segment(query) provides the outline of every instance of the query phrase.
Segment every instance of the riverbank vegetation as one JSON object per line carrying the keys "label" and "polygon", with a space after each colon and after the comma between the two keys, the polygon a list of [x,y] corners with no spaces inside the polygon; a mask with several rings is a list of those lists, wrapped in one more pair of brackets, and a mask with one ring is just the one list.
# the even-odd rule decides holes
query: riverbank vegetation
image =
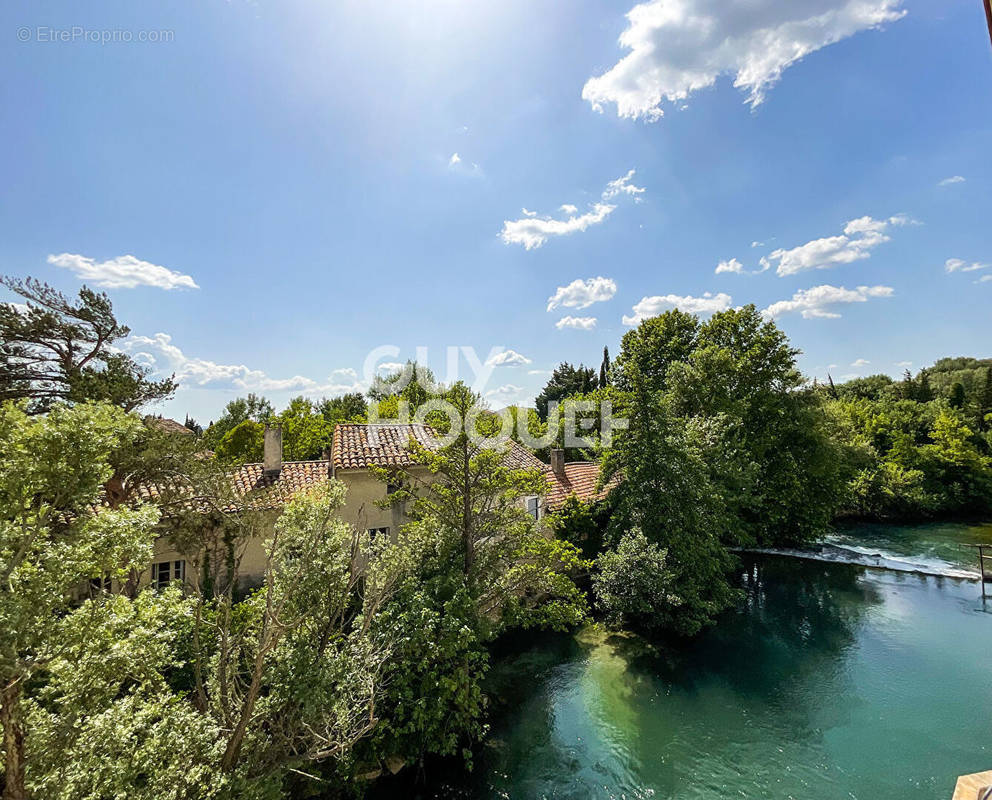
{"label": "riverbank vegetation", "polygon": [[[486,730],[485,678],[492,643],[521,629],[565,630],[595,615],[610,625],[693,636],[742,600],[734,581],[740,549],[811,544],[840,517],[909,518],[990,513],[992,499],[992,361],[949,359],[898,382],[881,375],[837,385],[807,382],[784,333],[751,306],[715,314],[705,321],[676,310],[645,321],[625,335],[615,361],[605,351],[599,370],[561,364],[534,409],[511,409],[538,436],[572,405],[594,400],[596,411],[580,411],[598,423],[607,406],[628,425],[569,452],[569,457],[602,460],[601,481],[617,484],[605,501],[592,504],[570,499],[541,525],[524,510],[522,499],[544,493],[544,474],[510,468],[464,433],[466,423],[496,432],[499,416],[475,413],[481,400],[465,386],[383,377],[369,391],[318,402],[299,397],[281,412],[257,395],[233,401],[205,430],[187,418],[188,435],[174,433],[133,411],[174,391],[112,345],[126,335],[106,297],[84,290],[75,302],[38,283],[4,282],[26,298],[28,311],[0,303],[0,449],[6,456],[0,486],[0,717],[3,729],[4,800],[135,798],[295,798],[357,795],[377,774],[436,755],[470,757]],[[376,472],[414,519],[391,538],[352,529],[337,516],[345,491],[334,479],[275,510],[231,490],[229,468],[261,457],[264,423],[280,421],[288,460],[319,459],[330,444],[335,424],[388,415],[404,402],[417,407],[442,398],[458,411],[461,433],[437,451],[411,445],[415,463],[432,477],[408,468]],[[137,579],[162,534],[193,552],[186,591],[140,589]],[[266,536],[263,579],[246,586],[236,557],[246,540]]]}

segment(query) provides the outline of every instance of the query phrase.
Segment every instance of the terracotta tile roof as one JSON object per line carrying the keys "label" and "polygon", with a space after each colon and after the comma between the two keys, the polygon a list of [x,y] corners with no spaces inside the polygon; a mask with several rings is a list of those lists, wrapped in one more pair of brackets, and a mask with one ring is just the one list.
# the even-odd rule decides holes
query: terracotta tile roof
{"label": "terracotta tile roof", "polygon": [[[375,434],[370,437],[369,424],[340,424],[335,427],[331,456],[335,469],[366,469],[370,466],[409,466],[414,463],[407,448],[411,434],[426,448],[435,449],[438,445],[437,434],[427,425],[375,425]],[[257,510],[278,508],[288,502],[296,492],[329,480],[329,462],[313,461],[283,462],[279,476],[265,476],[262,463],[247,463],[231,474],[237,498],[248,499],[247,505]],[[511,441],[503,459],[504,466],[514,469],[530,469],[544,472],[548,478],[548,506],[554,508],[572,493],[585,500],[602,498],[612,486],[598,493],[594,491],[599,469],[598,463],[576,462],[565,465],[565,476],[556,476],[547,465],[521,444]],[[150,500],[162,495],[166,487],[142,486],[139,491],[142,499]]]}
{"label": "terracotta tile roof", "polygon": [[262,463],[252,463],[243,465],[233,476],[236,490],[239,496],[257,493],[256,505],[266,508],[272,508],[288,503],[296,492],[315,486],[329,480],[328,461],[313,461],[284,462],[277,477],[264,475]]}
{"label": "terracotta tile roof", "polygon": [[337,424],[335,428],[332,441],[331,460],[334,469],[367,469],[371,466],[387,467],[392,466],[400,467],[413,465],[408,447],[411,437],[426,449],[437,449],[437,439],[433,430],[425,424]]}
{"label": "terracotta tile roof", "polygon": [[[331,454],[333,469],[367,469],[371,466],[387,467],[391,466],[404,467],[415,463],[411,457],[408,447],[411,436],[423,447],[430,450],[437,449],[439,443],[435,432],[430,426],[422,424],[337,424],[334,433]],[[545,470],[546,465],[519,443],[511,441],[503,459],[504,465],[513,469]]]}
{"label": "terracotta tile roof", "polygon": [[574,494],[578,499],[588,502],[603,500],[620,481],[616,475],[601,489],[596,489],[600,473],[600,462],[570,462],[565,464],[563,474],[554,473],[549,465],[543,465],[548,477],[549,490],[546,499],[547,507],[552,510],[562,505],[567,497]]}

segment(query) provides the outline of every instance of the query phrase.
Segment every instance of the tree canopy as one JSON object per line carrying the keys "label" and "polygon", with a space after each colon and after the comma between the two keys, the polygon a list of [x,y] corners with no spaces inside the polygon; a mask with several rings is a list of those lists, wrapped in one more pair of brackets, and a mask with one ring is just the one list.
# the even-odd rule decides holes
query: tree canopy
{"label": "tree canopy", "polygon": [[111,302],[106,294],[94,292],[83,286],[75,303],[47,284],[31,278],[23,280],[3,275],[0,283],[26,300],[26,304],[0,303],[0,401],[26,399],[28,411],[44,411],[57,402],[103,401],[130,410],[171,397],[177,386],[172,377],[155,382],[149,379],[150,371],[114,345],[130,334],[130,329],[115,319]]}

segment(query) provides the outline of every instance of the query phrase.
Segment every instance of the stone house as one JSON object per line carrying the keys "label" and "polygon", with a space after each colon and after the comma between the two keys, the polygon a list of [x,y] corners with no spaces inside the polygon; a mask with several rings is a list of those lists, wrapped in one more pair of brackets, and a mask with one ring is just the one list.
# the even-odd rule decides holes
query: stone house
{"label": "stone house", "polygon": [[[369,471],[371,467],[401,467],[415,474],[430,475],[426,467],[415,464],[407,447],[411,437],[428,450],[440,446],[433,430],[425,424],[340,424],[336,426],[331,447],[324,460],[287,462],[282,461],[282,435],[279,426],[266,427],[263,462],[245,464],[232,475],[236,495],[251,499],[252,508],[263,511],[263,528],[244,542],[236,555],[239,574],[248,585],[261,579],[265,565],[265,538],[281,508],[296,492],[335,478],[348,488],[345,505],[338,514],[355,529],[391,536],[410,520],[403,503],[381,508],[380,504],[392,490]],[[599,464],[595,462],[565,462],[563,450],[552,450],[550,466],[517,442],[510,442],[502,462],[512,468],[542,471],[547,479],[547,492],[522,499],[527,510],[538,521],[572,495],[584,500],[601,500],[611,487],[597,491]],[[205,552],[192,553],[177,549],[170,534],[165,532],[156,542],[153,563],[138,579],[141,586],[149,583],[161,588],[175,581],[190,582],[202,567],[202,559],[210,557],[208,544]]]}

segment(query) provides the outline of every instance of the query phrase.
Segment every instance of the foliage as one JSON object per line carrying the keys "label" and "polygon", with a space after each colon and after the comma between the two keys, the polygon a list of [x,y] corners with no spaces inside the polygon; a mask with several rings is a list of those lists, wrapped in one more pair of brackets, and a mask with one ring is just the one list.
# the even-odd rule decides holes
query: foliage
{"label": "foliage", "polygon": [[213,722],[172,691],[166,676],[178,668],[177,654],[184,620],[190,615],[190,604],[175,588],[165,593],[143,592],[133,601],[122,595],[97,594],[58,622],[56,633],[62,647],[47,667],[46,680],[31,704],[29,719],[30,788],[35,796],[63,800],[101,800],[112,796],[151,800],[163,797],[217,799],[233,784],[213,767],[220,757],[221,734]]}
{"label": "foliage", "polygon": [[535,400],[536,411],[541,420],[546,422],[548,418],[549,403],[595,390],[599,385],[596,372],[593,368],[580,365],[576,367],[564,361],[556,367],[547,383]]}
{"label": "foliage", "polygon": [[608,528],[613,509],[610,497],[605,500],[597,502],[589,502],[578,499],[574,494],[568,496],[560,506],[548,518],[548,522],[558,539],[571,543],[578,548],[584,558],[594,558],[603,548],[604,536]]}
{"label": "foliage", "polygon": [[107,507],[97,505],[103,484],[112,476],[111,453],[132,444],[142,427],[141,421],[113,406],[82,404],[72,407],[56,405],[45,415],[28,416],[22,405],[7,403],[0,406],[0,452],[4,452],[5,468],[0,473],[0,699],[6,746],[6,779],[11,797],[25,781],[23,692],[28,681],[59,655],[64,643],[52,621],[69,610],[73,594],[91,578],[124,580],[132,568],[142,568],[151,559],[153,531],[159,513],[152,507]]}
{"label": "foliage", "polygon": [[216,422],[211,422],[204,434],[204,443],[208,449],[218,450],[223,437],[238,426],[245,422],[264,423],[270,420],[275,414],[274,409],[270,402],[263,397],[250,393],[247,397],[234,399],[227,404],[220,418]]}
{"label": "foliage", "polygon": [[170,397],[177,386],[172,378],[156,381],[148,380],[149,371],[116,347],[115,343],[127,337],[131,330],[116,320],[110,300],[105,293],[96,293],[84,286],[79,292],[78,301],[73,302],[53,288],[32,278],[22,280],[3,275],[0,284],[27,300],[25,308],[9,303],[0,303],[0,401],[27,399],[30,412],[40,412],[59,402],[102,401],[130,410]]}
{"label": "foliage", "polygon": [[[415,467],[375,471],[381,479],[399,487],[386,502],[407,504],[413,520],[399,539],[419,563],[382,615],[383,624],[405,632],[391,661],[389,674],[391,720],[378,747],[383,750],[396,749],[411,758],[428,753],[449,753],[481,733],[484,704],[480,683],[488,665],[484,645],[508,629],[534,627],[564,629],[582,620],[587,612],[585,598],[569,577],[574,571],[587,568],[574,546],[548,535],[524,510],[521,498],[545,492],[544,475],[505,466],[503,449],[487,447],[465,433],[466,420],[475,419],[492,430],[499,421],[478,413],[478,398],[459,382],[443,395],[459,412],[461,428],[448,445],[431,451],[410,440]],[[443,702],[432,702],[439,692]]]}
{"label": "foliage", "polygon": [[651,542],[638,528],[623,533],[616,548],[602,553],[596,561],[597,570],[592,579],[597,608],[604,616],[608,624],[617,627],[624,623],[649,629],[656,627],[661,620],[675,617],[682,600],[673,592],[674,576],[668,566],[666,550]]}
{"label": "foliage", "polygon": [[216,445],[215,452],[218,459],[224,462],[233,463],[258,462],[263,459],[265,424],[248,419],[241,422],[225,434]]}
{"label": "foliage", "polygon": [[953,407],[944,398],[922,403],[915,400],[854,399],[831,401],[829,411],[842,423],[836,430],[848,449],[853,472],[848,488],[846,511],[861,517],[876,518],[908,518],[987,513],[992,507],[992,462],[989,443],[967,424],[967,410]]}

